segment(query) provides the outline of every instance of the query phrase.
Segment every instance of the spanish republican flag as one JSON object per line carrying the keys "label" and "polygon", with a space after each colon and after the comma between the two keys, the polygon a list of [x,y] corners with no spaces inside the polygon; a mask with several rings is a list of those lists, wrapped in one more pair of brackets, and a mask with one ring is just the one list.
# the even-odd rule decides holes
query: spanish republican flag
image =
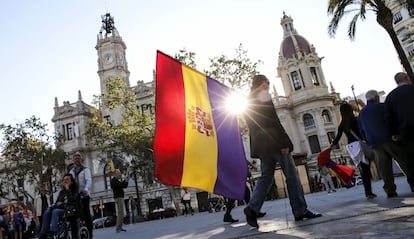
{"label": "spanish republican flag", "polygon": [[156,94],[155,98],[156,112],[156,126],[154,144],[155,170],[155,176],[165,184],[177,186],[194,188],[236,199],[243,199],[246,185],[247,169],[247,164],[241,136],[236,115],[229,114],[225,107],[225,102],[231,91],[228,87],[187,66],[159,51],[158,50],[156,66]]}

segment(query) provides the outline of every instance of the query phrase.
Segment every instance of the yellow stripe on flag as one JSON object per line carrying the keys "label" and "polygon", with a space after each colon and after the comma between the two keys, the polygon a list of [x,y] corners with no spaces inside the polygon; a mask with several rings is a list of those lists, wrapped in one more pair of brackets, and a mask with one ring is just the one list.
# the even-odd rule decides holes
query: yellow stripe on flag
{"label": "yellow stripe on flag", "polygon": [[186,66],[182,66],[185,92],[185,98],[187,114],[185,136],[185,146],[182,186],[191,185],[196,188],[208,188],[208,191],[213,191],[216,182],[217,174],[217,158],[218,153],[216,131],[214,124],[207,87],[206,76]]}

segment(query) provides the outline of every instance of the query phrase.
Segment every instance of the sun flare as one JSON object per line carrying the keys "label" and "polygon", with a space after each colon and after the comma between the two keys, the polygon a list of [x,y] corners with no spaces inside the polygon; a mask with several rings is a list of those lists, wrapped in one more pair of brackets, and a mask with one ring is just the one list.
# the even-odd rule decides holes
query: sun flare
{"label": "sun flare", "polygon": [[244,112],[246,108],[247,102],[245,97],[244,96],[237,93],[233,93],[229,95],[226,101],[226,108],[230,113],[235,114],[240,114]]}

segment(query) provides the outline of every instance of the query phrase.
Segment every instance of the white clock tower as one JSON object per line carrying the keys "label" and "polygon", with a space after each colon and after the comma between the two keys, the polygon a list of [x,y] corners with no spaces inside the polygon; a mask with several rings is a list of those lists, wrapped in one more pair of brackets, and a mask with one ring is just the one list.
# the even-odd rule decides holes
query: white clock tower
{"label": "white clock tower", "polygon": [[129,76],[130,74],[126,60],[125,54],[126,46],[115,27],[114,22],[114,18],[109,14],[111,13],[107,13],[102,16],[102,26],[97,38],[97,43],[96,48],[98,55],[98,74],[100,78],[101,92],[102,93],[106,92],[105,85],[108,78],[113,78],[118,77],[124,80],[129,87]]}
{"label": "white clock tower", "polygon": [[[106,93],[106,83],[109,78],[119,78],[123,80],[129,88],[129,77],[130,73],[128,69],[126,58],[126,46],[114,25],[114,19],[108,12],[104,15],[102,15],[102,26],[97,37],[97,43],[96,48],[98,56],[98,73],[100,80],[101,94]],[[122,115],[122,109],[115,109],[110,111],[103,105],[101,107],[103,117],[115,124],[120,122]]]}

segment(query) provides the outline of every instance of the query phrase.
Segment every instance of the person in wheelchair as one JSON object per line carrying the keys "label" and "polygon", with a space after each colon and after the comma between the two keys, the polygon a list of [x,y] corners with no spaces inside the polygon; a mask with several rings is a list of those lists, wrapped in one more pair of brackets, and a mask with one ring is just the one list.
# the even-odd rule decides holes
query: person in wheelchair
{"label": "person in wheelchair", "polygon": [[79,215],[78,215],[80,203],[80,198],[78,190],[78,186],[71,174],[66,174],[63,179],[63,188],[59,193],[56,202],[51,206],[47,208],[43,215],[42,223],[42,227],[40,232],[39,239],[51,239],[58,229],[59,221],[65,216],[68,221],[70,222],[72,230],[72,237],[77,238],[79,227]]}

